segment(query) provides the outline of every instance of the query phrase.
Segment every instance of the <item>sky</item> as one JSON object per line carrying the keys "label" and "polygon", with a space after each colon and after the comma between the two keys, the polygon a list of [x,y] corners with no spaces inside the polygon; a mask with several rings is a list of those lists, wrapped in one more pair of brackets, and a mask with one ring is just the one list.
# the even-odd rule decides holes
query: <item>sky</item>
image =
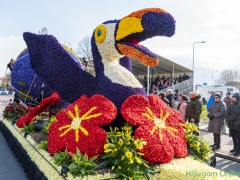
{"label": "sky", "polygon": [[22,1],[12,0],[0,0],[0,77],[4,76],[7,65],[11,58],[15,59],[26,46],[22,36],[23,32],[28,32],[37,33],[42,27],[47,27],[48,33],[53,35],[62,43],[68,45],[70,44],[73,50],[76,50],[78,42],[86,36],[92,36],[92,32],[98,25],[107,20],[120,19],[134,11],[149,7],[156,7],[164,9],[172,15],[176,21],[176,30],[175,35],[170,38],[162,37],[156,37],[147,40],[141,43],[152,51],[162,56],[186,67],[192,70],[193,56],[193,42],[207,41],[203,44],[198,43],[194,45],[195,84],[201,84],[205,83],[212,85],[212,73],[214,76],[214,83],[222,71],[227,69],[236,70],[240,69],[240,35],[240,25],[239,21],[240,13],[238,4],[238,0],[135,0],[97,0],[86,1],[80,0],[37,0],[26,0]]}

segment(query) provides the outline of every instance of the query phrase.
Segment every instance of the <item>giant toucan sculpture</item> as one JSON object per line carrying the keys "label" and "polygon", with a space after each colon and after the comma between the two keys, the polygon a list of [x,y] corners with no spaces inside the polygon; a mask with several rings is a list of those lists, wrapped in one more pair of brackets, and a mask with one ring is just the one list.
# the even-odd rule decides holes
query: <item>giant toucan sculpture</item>
{"label": "giant toucan sculpture", "polygon": [[[44,78],[54,91],[58,92],[61,98],[69,102],[73,102],[83,95],[91,96],[95,94],[99,94],[103,95],[114,103],[119,110],[121,105],[125,99],[134,94],[140,94],[146,96],[145,90],[131,72],[131,61],[128,57],[133,58],[138,60],[147,66],[156,66],[158,63],[157,57],[146,48],[137,43],[156,36],[162,36],[171,37],[175,32],[175,20],[170,14],[163,10],[158,8],[149,8],[134,12],[120,20],[113,20],[104,22],[95,29],[92,36],[91,42],[94,65],[96,76],[93,76],[89,73],[83,70],[67,51],[62,47],[55,37],[48,35],[37,35],[26,32],[23,36],[28,48],[32,67],[38,76]],[[123,120],[119,116],[113,123],[118,126]]]}

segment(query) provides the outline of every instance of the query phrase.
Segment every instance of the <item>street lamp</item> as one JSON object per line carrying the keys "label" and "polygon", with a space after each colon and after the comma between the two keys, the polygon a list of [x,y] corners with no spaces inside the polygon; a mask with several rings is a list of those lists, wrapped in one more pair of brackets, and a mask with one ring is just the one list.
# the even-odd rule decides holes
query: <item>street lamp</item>
{"label": "street lamp", "polygon": [[194,42],[193,45],[193,58],[192,71],[193,71],[192,74],[193,88],[194,86],[194,45],[197,43],[207,43],[204,41],[200,41],[202,42]]}
{"label": "street lamp", "polygon": [[215,72],[219,72],[217,71],[212,71],[212,86],[213,84],[213,73]]}

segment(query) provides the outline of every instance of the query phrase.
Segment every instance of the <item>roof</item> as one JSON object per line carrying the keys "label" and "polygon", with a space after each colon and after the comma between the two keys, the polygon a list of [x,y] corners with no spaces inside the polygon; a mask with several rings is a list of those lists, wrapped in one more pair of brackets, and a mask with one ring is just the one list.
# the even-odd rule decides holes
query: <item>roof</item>
{"label": "roof", "polygon": [[[159,60],[159,61],[158,65],[154,67],[157,73],[160,74],[168,74],[173,72],[173,63],[174,65],[174,73],[192,72],[193,71],[189,69],[170,60],[163,57],[159,55],[155,54]],[[134,75],[146,75],[147,73],[147,67],[144,65],[139,61],[134,59],[133,61],[132,59],[132,71]],[[155,70],[154,73],[155,75]]]}

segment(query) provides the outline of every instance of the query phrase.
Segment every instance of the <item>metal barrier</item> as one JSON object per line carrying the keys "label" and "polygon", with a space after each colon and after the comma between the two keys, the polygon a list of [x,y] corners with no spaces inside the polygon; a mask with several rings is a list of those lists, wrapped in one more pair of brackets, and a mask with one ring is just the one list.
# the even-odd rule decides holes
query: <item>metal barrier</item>
{"label": "metal barrier", "polygon": [[187,92],[192,91],[193,85],[193,79],[191,78],[188,80],[186,80],[180,83],[169,87],[161,90],[159,91],[158,92],[158,93],[162,92],[166,92],[167,89],[178,90],[179,93],[183,92]]}

